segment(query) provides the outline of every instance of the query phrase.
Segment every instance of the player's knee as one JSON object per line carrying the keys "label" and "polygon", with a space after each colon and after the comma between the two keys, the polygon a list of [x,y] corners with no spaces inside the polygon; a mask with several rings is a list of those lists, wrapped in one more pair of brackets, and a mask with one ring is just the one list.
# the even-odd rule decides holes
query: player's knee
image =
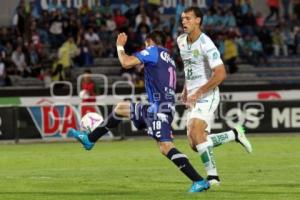
{"label": "player's knee", "polygon": [[197,149],[195,144],[190,144],[191,149],[195,152],[197,152]]}
{"label": "player's knee", "polygon": [[160,142],[159,144],[159,148],[161,153],[166,156],[171,149],[175,147],[174,146],[172,142]]}
{"label": "player's knee", "polygon": [[115,113],[123,116],[128,114],[129,112],[130,114],[130,103],[128,102],[119,102],[116,106],[114,110]]}
{"label": "player's knee", "polygon": [[192,128],[190,128],[189,131],[189,137],[192,141],[193,139],[197,133],[197,130]]}
{"label": "player's knee", "polygon": [[121,102],[117,103],[114,109],[114,110],[116,113],[121,111],[124,107],[124,102]]}
{"label": "player's knee", "polygon": [[188,132],[190,137],[193,138],[195,134],[196,136],[197,132],[198,130],[199,132],[199,127],[195,124],[197,123],[192,122],[190,124],[189,122],[188,128]]}
{"label": "player's knee", "polygon": [[[190,141],[193,141],[193,143],[199,143],[206,141],[206,134],[205,130],[206,126],[207,126],[205,122],[203,122],[193,121],[193,122],[189,124],[189,130],[188,134],[190,138]],[[194,149],[193,147],[192,149]]]}
{"label": "player's knee", "polygon": [[197,137],[200,133],[199,129],[198,131],[197,128],[191,127],[190,126],[188,134],[191,147],[193,144],[195,140],[196,142]]}
{"label": "player's knee", "polygon": [[192,150],[196,152],[197,152],[196,144],[193,142],[192,137],[191,139],[189,135],[188,138],[189,136],[189,145]]}

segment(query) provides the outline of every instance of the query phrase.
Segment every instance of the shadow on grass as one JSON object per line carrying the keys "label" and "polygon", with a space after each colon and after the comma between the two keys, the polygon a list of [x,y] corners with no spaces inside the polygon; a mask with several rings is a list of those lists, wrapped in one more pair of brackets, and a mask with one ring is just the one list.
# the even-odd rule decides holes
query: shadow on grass
{"label": "shadow on grass", "polygon": [[261,184],[259,185],[266,187],[264,186],[278,187],[291,188],[289,189],[296,188],[300,188],[300,183],[272,183],[270,184]]}
{"label": "shadow on grass", "polygon": [[[46,192],[36,191],[20,192],[16,191],[13,191],[9,192],[0,192],[0,196],[3,195],[38,195],[57,196],[80,196],[115,196],[132,195],[136,195],[140,193],[139,192],[135,191],[110,191],[88,192],[62,192],[50,191]],[[139,194],[141,194],[142,196],[142,193]]]}
{"label": "shadow on grass", "polygon": [[[247,191],[231,190],[224,190],[220,191],[216,190],[214,190],[211,192],[218,193],[222,193],[239,194],[243,194],[248,196],[248,195],[252,196],[250,195],[288,195],[286,194],[300,195],[300,190],[299,192],[295,191],[288,191],[284,192],[280,191]],[[273,189],[276,190],[276,188]]]}

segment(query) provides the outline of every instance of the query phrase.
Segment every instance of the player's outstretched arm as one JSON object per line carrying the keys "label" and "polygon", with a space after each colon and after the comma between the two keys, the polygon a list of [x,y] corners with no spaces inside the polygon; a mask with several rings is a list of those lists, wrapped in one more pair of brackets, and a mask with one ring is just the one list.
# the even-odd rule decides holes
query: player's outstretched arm
{"label": "player's outstretched arm", "polygon": [[138,58],[134,56],[130,56],[125,53],[124,47],[127,41],[127,35],[124,33],[120,33],[117,38],[117,40],[116,44],[117,48],[118,58],[123,68],[128,69],[140,64],[141,64],[141,62]]}

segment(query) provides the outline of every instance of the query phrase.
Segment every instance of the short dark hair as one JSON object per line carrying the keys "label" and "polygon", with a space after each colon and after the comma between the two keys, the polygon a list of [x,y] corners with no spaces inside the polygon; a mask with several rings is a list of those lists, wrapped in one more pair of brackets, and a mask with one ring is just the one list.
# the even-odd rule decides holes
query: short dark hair
{"label": "short dark hair", "polygon": [[92,74],[92,71],[90,69],[86,69],[85,68],[84,73],[88,74]]}
{"label": "short dark hair", "polygon": [[200,8],[195,6],[190,7],[186,8],[183,12],[185,13],[189,12],[193,12],[195,15],[197,17],[201,18],[200,25],[202,24],[203,18],[203,14]]}
{"label": "short dark hair", "polygon": [[146,39],[150,39],[157,45],[159,45],[164,46],[166,42],[166,36],[163,31],[158,30],[154,30],[156,31],[153,31],[147,35]]}

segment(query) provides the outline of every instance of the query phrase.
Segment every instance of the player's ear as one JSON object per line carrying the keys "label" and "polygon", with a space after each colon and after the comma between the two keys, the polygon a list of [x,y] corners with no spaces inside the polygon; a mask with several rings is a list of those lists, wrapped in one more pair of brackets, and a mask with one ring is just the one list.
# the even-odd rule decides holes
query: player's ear
{"label": "player's ear", "polygon": [[148,47],[152,45],[153,43],[153,41],[149,38],[148,37],[145,41],[146,48],[147,47]]}
{"label": "player's ear", "polygon": [[197,24],[198,22],[200,26],[202,19],[199,17],[196,18]]}

